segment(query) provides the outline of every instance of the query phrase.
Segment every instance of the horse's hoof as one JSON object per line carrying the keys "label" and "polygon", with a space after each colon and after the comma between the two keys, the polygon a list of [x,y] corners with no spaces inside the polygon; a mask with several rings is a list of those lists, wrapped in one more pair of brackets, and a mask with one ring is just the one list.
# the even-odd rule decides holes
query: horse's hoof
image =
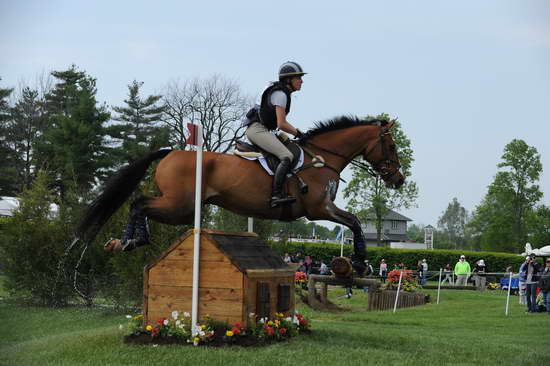
{"label": "horse's hoof", "polygon": [[122,251],[122,247],[120,239],[110,239],[105,243],[104,247],[104,251],[109,252],[118,252]]}

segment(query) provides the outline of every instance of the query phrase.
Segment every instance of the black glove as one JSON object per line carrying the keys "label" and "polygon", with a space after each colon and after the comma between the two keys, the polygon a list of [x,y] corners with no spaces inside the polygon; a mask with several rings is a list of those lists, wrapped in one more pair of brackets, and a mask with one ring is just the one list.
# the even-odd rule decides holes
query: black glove
{"label": "black glove", "polygon": [[298,139],[302,139],[304,138],[304,134],[298,129],[296,129],[296,131],[295,138]]}

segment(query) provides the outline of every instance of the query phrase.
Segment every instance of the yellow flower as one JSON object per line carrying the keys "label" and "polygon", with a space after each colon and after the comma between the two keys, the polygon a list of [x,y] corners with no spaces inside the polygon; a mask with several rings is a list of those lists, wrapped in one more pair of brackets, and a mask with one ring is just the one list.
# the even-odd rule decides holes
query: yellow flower
{"label": "yellow flower", "polygon": [[274,324],[273,321],[270,320],[270,322],[269,320],[267,324],[269,325],[273,325]]}
{"label": "yellow flower", "polygon": [[146,328],[147,331],[151,331],[153,328],[151,325],[147,325]]}
{"label": "yellow flower", "polygon": [[198,337],[194,337],[193,340],[193,342],[199,342],[200,340],[200,338]]}
{"label": "yellow flower", "polygon": [[231,331],[229,330],[227,331],[226,332],[226,336],[231,337],[235,334]]}
{"label": "yellow flower", "polygon": [[279,320],[275,320],[274,322],[278,328],[279,324],[280,326],[280,321]]}
{"label": "yellow flower", "polygon": [[204,329],[202,330],[206,329],[206,325],[201,325],[201,329]]}

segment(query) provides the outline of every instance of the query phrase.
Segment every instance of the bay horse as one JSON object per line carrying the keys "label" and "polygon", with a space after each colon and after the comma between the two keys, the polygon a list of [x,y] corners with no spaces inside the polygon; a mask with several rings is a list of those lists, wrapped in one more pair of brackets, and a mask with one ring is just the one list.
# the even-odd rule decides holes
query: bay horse
{"label": "bay horse", "polygon": [[[349,163],[358,164],[381,177],[388,186],[398,189],[405,181],[401,171],[396,146],[390,134],[394,121],[374,120],[362,120],[355,117],[340,117],[328,121],[317,123],[315,127],[306,132],[298,144],[324,162],[322,167],[313,167],[311,156],[305,154],[304,164],[307,168],[296,173],[308,186],[308,193],[302,193],[298,178],[292,177],[285,182],[287,193],[297,198],[296,202],[282,207],[270,208],[269,201],[271,193],[272,179],[257,162],[247,160],[237,156],[212,152],[203,152],[202,204],[215,204],[240,215],[264,219],[292,221],[305,216],[309,220],[326,220],[347,226],[354,234],[354,254],[351,261],[363,269],[366,256],[366,248],[360,222],[356,216],[337,207],[334,203],[342,171]],[[136,223],[143,228],[146,217],[164,224],[177,225],[192,224],[194,220],[195,180],[195,168],[196,152],[190,151],[163,149],[149,154],[121,169],[106,185],[101,195],[90,205],[77,230],[77,236],[91,242],[108,219],[132,194],[146,174],[149,167],[154,161],[161,159],[155,171],[155,182],[160,193],[158,197],[140,197],[132,202],[128,230],[133,231]],[[121,240],[110,240],[104,248],[110,252],[121,250]],[[147,234],[139,232],[141,244],[124,247],[125,251],[148,242]],[[359,156],[363,157],[371,166],[357,160]]]}

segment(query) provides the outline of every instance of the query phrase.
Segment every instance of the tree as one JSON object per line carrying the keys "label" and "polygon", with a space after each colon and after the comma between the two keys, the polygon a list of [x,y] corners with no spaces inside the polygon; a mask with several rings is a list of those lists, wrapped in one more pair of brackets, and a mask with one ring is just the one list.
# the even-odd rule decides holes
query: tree
{"label": "tree", "polygon": [[0,163],[0,195],[5,196],[13,196],[17,191],[17,184],[16,177],[17,173],[16,164],[17,156],[11,143],[11,130],[12,120],[11,107],[8,99],[13,91],[13,89],[7,88],[0,88],[0,156],[2,156]]}
{"label": "tree", "polygon": [[543,246],[549,245],[550,241],[550,207],[544,205],[540,205],[534,210],[530,214],[528,221],[528,227],[529,237],[528,241],[531,243],[534,248],[539,248]]}
{"label": "tree", "polygon": [[131,161],[142,156],[149,151],[156,150],[169,144],[169,130],[165,127],[159,126],[165,106],[156,105],[162,97],[161,95],[150,95],[143,99],[140,95],[140,89],[144,83],[134,80],[128,87],[128,99],[124,100],[126,106],[119,107],[113,106],[112,109],[118,114],[112,119],[121,122],[109,128],[111,135],[122,140],[122,146],[117,150],[124,163]]}
{"label": "tree", "polygon": [[103,181],[106,177],[106,168],[112,165],[112,159],[108,154],[106,122],[111,118],[105,106],[98,106],[95,98],[96,92],[96,80],[72,65],[68,70],[52,72],[52,76],[56,78],[57,82],[52,90],[45,95],[45,103],[48,116],[48,124],[38,144],[38,151],[39,168],[45,168],[54,173],[55,184],[62,199],[68,186],[74,183],[79,191],[88,191],[96,182],[96,177]]}
{"label": "tree", "polygon": [[[349,199],[347,208],[357,215],[360,220],[364,222],[368,221],[369,213],[372,212],[376,218],[377,240],[380,246],[381,241],[382,219],[389,209],[395,210],[401,208],[409,208],[415,205],[415,202],[418,196],[418,189],[416,183],[410,179],[411,175],[412,164],[414,160],[410,141],[406,136],[399,122],[396,122],[391,132],[396,145],[401,167],[401,172],[406,179],[405,184],[396,190],[388,188],[379,176],[374,177],[364,170],[355,166],[352,167],[352,178],[350,182],[344,190],[344,197]],[[389,121],[389,117],[386,113],[375,117],[375,119],[383,119]]]}
{"label": "tree", "polygon": [[459,203],[456,197],[449,204],[438,221],[437,226],[442,232],[443,237],[449,242],[447,243],[441,243],[443,248],[462,249],[466,249],[466,227],[468,220],[468,211]]}
{"label": "tree", "polygon": [[528,146],[523,140],[515,139],[505,146],[501,162],[497,167],[503,170],[497,172],[494,180],[491,184],[483,201],[476,209],[470,226],[474,232],[477,245],[486,250],[513,251],[521,251],[528,238],[527,228],[529,219],[534,208],[543,195],[536,183],[542,171],[542,164],[536,148]]}
{"label": "tree", "polygon": [[189,133],[187,129],[187,123],[200,123],[203,127],[204,150],[208,151],[225,153],[231,149],[235,141],[244,136],[244,129],[241,125],[241,120],[252,104],[249,98],[243,94],[236,82],[226,79],[219,75],[215,75],[207,79],[195,79],[186,81],[182,83],[172,82],[165,87],[164,96],[165,116],[163,121],[172,129],[171,137],[172,145],[185,150]]}

